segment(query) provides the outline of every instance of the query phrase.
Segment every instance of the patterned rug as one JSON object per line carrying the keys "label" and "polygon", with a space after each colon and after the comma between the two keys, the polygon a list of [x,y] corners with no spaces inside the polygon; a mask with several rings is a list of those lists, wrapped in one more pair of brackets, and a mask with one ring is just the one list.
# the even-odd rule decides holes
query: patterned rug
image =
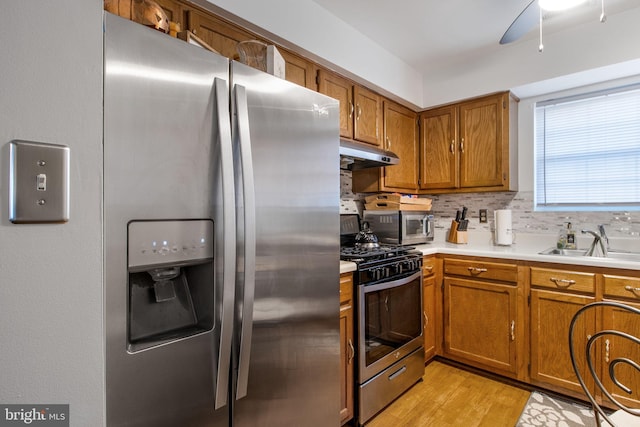
{"label": "patterned rug", "polygon": [[550,396],[537,392],[532,393],[521,415],[516,427],[595,427],[596,423],[592,409],[588,406]]}

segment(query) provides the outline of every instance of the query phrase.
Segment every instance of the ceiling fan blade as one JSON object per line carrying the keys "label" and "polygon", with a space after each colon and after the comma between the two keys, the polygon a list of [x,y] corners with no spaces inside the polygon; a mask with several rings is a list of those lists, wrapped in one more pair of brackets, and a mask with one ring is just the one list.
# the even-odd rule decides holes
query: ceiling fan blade
{"label": "ceiling fan blade", "polygon": [[500,41],[500,44],[506,44],[515,41],[533,29],[539,22],[539,12],[538,0],[532,0],[513,22],[504,34]]}

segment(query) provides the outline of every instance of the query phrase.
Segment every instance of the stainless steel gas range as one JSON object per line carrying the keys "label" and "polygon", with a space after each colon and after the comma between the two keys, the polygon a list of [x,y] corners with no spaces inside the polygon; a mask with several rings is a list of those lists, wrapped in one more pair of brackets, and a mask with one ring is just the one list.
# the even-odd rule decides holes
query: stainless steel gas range
{"label": "stainless steel gas range", "polygon": [[424,371],[422,288],[422,254],[411,247],[392,245],[382,245],[378,247],[363,249],[351,246],[343,242],[340,259],[357,263],[357,269],[354,274],[354,280],[356,300],[355,327],[357,338],[357,414],[358,425],[362,425],[422,378]]}

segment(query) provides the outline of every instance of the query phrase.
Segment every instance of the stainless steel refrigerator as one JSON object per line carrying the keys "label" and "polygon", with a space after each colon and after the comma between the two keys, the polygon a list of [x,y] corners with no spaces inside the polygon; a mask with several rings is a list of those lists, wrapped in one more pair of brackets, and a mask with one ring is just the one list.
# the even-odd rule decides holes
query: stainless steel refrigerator
{"label": "stainless steel refrigerator", "polygon": [[339,426],[339,157],[338,102],[332,99],[105,12],[104,31],[104,259],[107,426]]}

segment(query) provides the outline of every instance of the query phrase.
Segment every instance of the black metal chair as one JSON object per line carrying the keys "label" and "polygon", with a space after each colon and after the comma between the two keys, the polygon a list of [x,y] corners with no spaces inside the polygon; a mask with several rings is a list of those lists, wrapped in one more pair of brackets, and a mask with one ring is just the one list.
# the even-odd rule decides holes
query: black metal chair
{"label": "black metal chair", "polygon": [[[604,364],[603,373],[607,372],[614,386],[630,395],[633,391],[616,377],[616,367],[626,365],[636,370],[640,375],[640,366],[639,361],[635,361],[627,357],[621,357],[609,358],[608,353],[609,340],[616,337],[629,341],[631,345],[640,347],[640,338],[625,331],[611,330],[600,330],[588,337],[585,348],[575,348],[574,330],[579,319],[586,312],[593,310],[601,310],[608,306],[637,316],[640,325],[640,310],[625,304],[613,302],[596,302],[584,306],[576,312],[570,324],[569,333],[569,342],[570,354],[573,368],[582,387],[593,408],[597,426],[602,426],[602,419],[612,426],[622,427],[640,426],[640,408],[632,408],[625,405],[613,396],[612,391],[606,389],[597,370],[600,364]],[[584,374],[589,374],[593,377],[596,387],[602,391],[602,396],[620,408],[617,412],[605,411],[596,401],[594,394],[595,388],[591,391],[585,382]],[[583,351],[586,358],[586,364],[589,372],[582,373],[578,364],[576,351]],[[595,352],[594,345],[598,340],[602,340],[607,356],[602,358]],[[640,327],[634,333],[640,336]]]}

